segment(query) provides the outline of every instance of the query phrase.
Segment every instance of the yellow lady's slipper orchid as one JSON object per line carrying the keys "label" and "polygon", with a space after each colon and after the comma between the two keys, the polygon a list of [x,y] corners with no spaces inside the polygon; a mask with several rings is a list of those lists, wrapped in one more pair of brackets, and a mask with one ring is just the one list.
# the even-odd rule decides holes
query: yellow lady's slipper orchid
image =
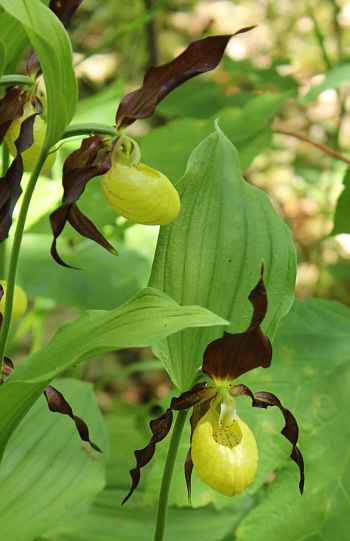
{"label": "yellow lady's slipper orchid", "polygon": [[191,419],[191,446],[185,461],[185,474],[189,500],[191,496],[191,475],[194,467],[202,481],[215,490],[227,496],[236,496],[253,482],[257,470],[258,454],[256,442],[250,429],[236,414],[236,406],[234,398],[243,395],[251,397],[253,407],[262,408],[277,406],[281,411],[285,420],[285,426],[281,432],[293,446],[290,456],[299,467],[300,475],[299,489],[302,495],[304,484],[304,466],[302,454],[297,446],[298,436],[298,425],[292,413],[284,407],[276,396],[267,392],[254,393],[243,384],[233,384],[234,380],[243,374],[258,367],[268,368],[271,364],[272,350],[270,340],[262,331],[260,326],[266,314],[267,308],[267,298],[263,278],[263,265],[261,271],[261,279],[249,295],[254,311],[250,325],[245,332],[233,334],[224,331],[223,337],[213,341],[206,348],[203,359],[202,372],[211,378],[212,386],[204,382],[195,385],[191,389],[172,399],[170,407],[163,416],[150,422],[152,437],[148,445],[143,449],[135,451],[136,467],[130,471],[132,479],[132,486],[123,503],[127,501],[139,483],[140,477],[140,469],[150,461],[154,453],[156,443],[160,442],[170,431],[174,411],[183,411],[194,407]]}
{"label": "yellow lady's slipper orchid", "polygon": [[[14,294],[12,315],[11,319],[14,320],[20,319],[25,312],[27,308],[27,298],[25,293],[22,288],[15,284]],[[0,313],[3,314],[5,306],[6,292],[7,282],[0,279],[0,286],[2,286],[4,293],[0,301]]]}
{"label": "yellow lady's slipper orchid", "polygon": [[[33,129],[33,136],[34,142],[30,147],[21,154],[23,162],[23,167],[25,171],[32,171],[43,145],[46,133],[46,122],[37,114],[35,118]],[[29,102],[24,109],[24,114],[21,118],[13,120],[5,136],[5,140],[10,152],[14,158],[17,154],[15,143],[19,136],[21,128],[22,122],[36,111]],[[53,147],[50,153],[44,163],[42,170],[44,172],[51,169],[56,159],[56,147]]]}
{"label": "yellow lady's slipper orchid", "polygon": [[107,173],[101,176],[101,183],[102,191],[111,208],[130,221],[146,225],[166,225],[176,218],[180,210],[180,199],[176,189],[164,174],[140,162],[140,152],[137,143],[123,134],[117,141],[112,153],[112,166]]}
{"label": "yellow lady's slipper orchid", "polygon": [[253,482],[256,473],[258,461],[258,452],[255,439],[249,427],[237,416],[231,426],[227,428],[219,425],[219,413],[211,407],[197,425],[193,433],[191,447],[191,455],[193,463],[198,475],[203,482],[215,490],[227,496],[235,496],[241,492]]}

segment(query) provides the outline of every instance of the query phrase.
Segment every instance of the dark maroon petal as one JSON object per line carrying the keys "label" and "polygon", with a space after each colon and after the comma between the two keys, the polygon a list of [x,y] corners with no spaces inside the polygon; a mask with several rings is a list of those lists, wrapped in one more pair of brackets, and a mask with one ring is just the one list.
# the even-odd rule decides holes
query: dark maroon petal
{"label": "dark maroon petal", "polygon": [[191,78],[202,73],[215,69],[221,60],[228,42],[233,36],[249,31],[253,26],[239,29],[235,34],[214,36],[192,42],[185,51],[169,63],[158,67],[151,67],[147,72],[144,78],[142,87],[124,97],[119,106],[116,116],[116,123],[117,129],[125,128],[130,125],[138,119],[142,119],[150,117],[153,113],[157,104],[173,90]]}
{"label": "dark maroon petal", "polygon": [[0,200],[1,204],[0,209],[0,242],[1,242],[8,237],[8,233],[12,223],[12,216],[14,208],[22,192],[21,185],[21,181],[23,174],[23,164],[21,155],[19,153],[7,171],[5,177],[0,178]]}
{"label": "dark maroon petal", "polygon": [[[204,354],[203,368],[203,372],[210,376],[213,380],[227,380],[232,381],[247,372],[261,366],[265,368],[269,367],[271,363],[272,353],[272,347],[269,339],[261,330],[260,325],[265,316],[267,308],[267,297],[262,275],[260,281],[250,294],[249,299],[253,306],[254,310],[253,316],[249,327],[244,333],[231,334],[224,331],[223,337],[212,342],[208,346]],[[263,267],[261,273],[263,273]]]}
{"label": "dark maroon petal", "polygon": [[208,387],[206,383],[199,383],[190,390],[183,393],[178,397],[174,397],[171,402],[171,409],[177,411],[186,410],[202,401],[207,399],[213,396],[217,391],[217,389],[212,387]]}
{"label": "dark maroon petal", "polygon": [[4,97],[0,101],[0,146],[2,143],[5,135],[9,127],[13,120],[20,118],[23,114],[23,106],[24,100],[23,87],[19,86],[15,86],[8,89]]}
{"label": "dark maroon petal", "polygon": [[70,209],[68,217],[68,221],[77,232],[81,234],[81,235],[94,241],[103,247],[107,250],[115,255],[119,255],[117,251],[103,236],[97,229],[93,223],[80,211],[75,203],[73,203]]}
{"label": "dark maroon petal", "polygon": [[191,456],[191,446],[186,457],[185,462],[184,468],[185,470],[185,475],[186,483],[188,494],[188,500],[190,504],[191,502],[191,479],[193,468],[193,462]]}
{"label": "dark maroon petal", "polygon": [[138,485],[140,480],[140,469],[150,462],[154,454],[156,444],[161,441],[166,437],[170,430],[173,418],[173,414],[170,408],[162,416],[150,422],[150,427],[153,435],[148,445],[144,448],[140,450],[136,450],[134,453],[137,463],[136,468],[129,471],[132,479],[132,485],[128,495],[123,499],[122,505],[129,499]]}
{"label": "dark maroon petal", "polygon": [[65,27],[67,28],[76,10],[82,2],[84,0],[51,0],[49,6],[49,7],[55,14]]}
{"label": "dark maroon petal", "polygon": [[[0,302],[4,294],[4,290],[2,285],[0,283]],[[0,328],[1,330],[2,321],[1,319],[0,322]],[[2,316],[1,313],[0,316]]]}
{"label": "dark maroon petal", "polygon": [[84,192],[87,182],[91,179],[107,172],[111,166],[110,159],[110,154],[108,151],[97,165],[94,163],[99,154],[108,144],[104,136],[96,135],[83,140],[80,148],[69,155],[65,162],[63,170],[63,178],[62,182],[64,190],[62,205],[50,215],[50,222],[54,238],[51,249],[51,253],[56,262],[63,266],[70,268],[75,268],[68,265],[61,259],[57,252],[56,243],[57,239],[62,232],[67,220],[82,235],[98,243],[112,253],[117,255],[117,251],[114,248],[98,231],[94,225],[78,208],[75,203]]}
{"label": "dark maroon petal", "polygon": [[303,494],[304,482],[304,464],[302,455],[296,444],[297,444],[299,432],[298,426],[296,420],[291,412],[282,406],[282,404],[276,396],[267,392],[259,392],[253,394],[253,407],[262,408],[266,408],[269,406],[277,406],[281,411],[285,420],[285,425],[281,433],[293,444],[293,449],[290,457],[295,461],[299,468],[300,472],[300,480],[299,487],[301,494]]}
{"label": "dark maroon petal", "polygon": [[102,452],[101,449],[90,440],[88,427],[82,419],[74,415],[72,410],[68,403],[64,398],[62,394],[54,388],[49,385],[44,392],[50,411],[59,413],[67,415],[74,421],[79,434],[82,440],[90,443],[91,447],[98,452]]}

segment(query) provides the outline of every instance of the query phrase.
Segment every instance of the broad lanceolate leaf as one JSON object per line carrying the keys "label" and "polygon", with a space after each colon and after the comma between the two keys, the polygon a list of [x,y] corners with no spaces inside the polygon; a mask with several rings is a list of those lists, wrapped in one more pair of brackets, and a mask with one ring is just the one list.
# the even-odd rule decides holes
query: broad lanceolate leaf
{"label": "broad lanceolate leaf", "polygon": [[334,217],[334,226],[331,234],[334,235],[345,233],[349,234],[350,232],[350,172],[350,168],[348,168],[343,179],[344,189],[340,195],[338,199]]}
{"label": "broad lanceolate leaf", "polygon": [[104,476],[107,457],[107,430],[89,385],[77,380],[60,380],[57,384],[77,412],[86,418],[94,440],[98,441],[105,452],[101,454],[91,450],[90,446],[81,442],[72,422],[63,416],[54,415],[48,410],[45,398],[41,397],[20,425],[5,454],[0,472],[0,489],[2,526],[0,530],[0,541],[31,541],[53,527],[63,526],[86,512],[94,497],[104,487]]}
{"label": "broad lanceolate leaf", "polygon": [[73,68],[71,45],[67,34],[62,24],[50,9],[38,0],[0,0],[0,4],[9,14],[20,22],[34,47],[40,62],[44,76],[47,91],[48,107],[48,123],[44,146],[48,150],[58,141],[63,134],[74,113],[77,100],[77,83]]}
{"label": "broad lanceolate leaf", "polygon": [[[150,285],[162,290],[181,303],[194,303],[206,307],[231,321],[229,332],[236,333],[246,331],[253,309],[247,297],[259,279],[262,259],[265,265],[264,282],[267,290],[268,310],[261,329],[272,339],[279,319],[288,311],[293,300],[296,265],[294,247],[289,229],[279,218],[265,194],[260,190],[246,183],[241,174],[236,150],[218,128],[192,153],[185,176],[175,185],[181,197],[181,210],[177,220],[161,229],[150,281]],[[201,366],[204,352],[208,344],[222,335],[222,329],[210,330],[188,330],[164,341],[155,348],[156,353],[161,359],[174,382],[181,391],[189,389],[196,370]]]}
{"label": "broad lanceolate leaf", "polygon": [[70,367],[86,359],[104,352],[133,346],[138,347],[148,346],[170,334],[181,330],[189,326],[212,325],[225,325],[226,321],[205,309],[197,306],[181,307],[166,295],[152,288],[146,288],[124,305],[110,312],[100,311],[86,312],[76,319],[63,325],[46,347],[29,357],[16,368],[0,390],[0,455],[1,457],[9,439],[18,424],[40,395],[55,377]]}
{"label": "broad lanceolate leaf", "polygon": [[118,129],[125,128],[130,125],[138,119],[151,117],[158,103],[174,89],[193,77],[202,73],[210,71],[216,68],[220,61],[224,53],[228,41],[234,36],[248,31],[254,27],[251,26],[246,28],[241,29],[234,34],[229,35],[213,36],[200,40],[192,42],[184,52],[169,63],[165,65],[157,67],[151,67],[145,75],[142,87],[124,97],[119,106],[116,116],[116,124]]}

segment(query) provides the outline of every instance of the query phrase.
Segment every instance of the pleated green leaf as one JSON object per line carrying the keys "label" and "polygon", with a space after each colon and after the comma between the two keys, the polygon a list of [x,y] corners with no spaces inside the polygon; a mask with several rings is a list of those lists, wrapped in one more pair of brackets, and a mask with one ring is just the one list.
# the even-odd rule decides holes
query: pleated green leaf
{"label": "pleated green leaf", "polygon": [[86,511],[97,493],[103,489],[107,456],[107,433],[102,416],[95,401],[90,386],[77,380],[60,380],[56,386],[63,393],[77,415],[84,417],[89,427],[90,434],[103,450],[103,454],[93,451],[90,446],[81,441],[72,420],[67,417],[49,411],[44,397],[37,402],[22,422],[6,451],[0,471],[1,524],[0,541],[31,541],[51,528],[65,525]]}
{"label": "pleated green leaf", "polygon": [[[91,511],[81,519],[59,530],[52,531],[42,538],[49,541],[153,541],[156,519],[156,510],[141,510],[120,505],[120,501],[124,494],[122,490],[105,490],[98,497]],[[169,509],[167,517],[166,541],[177,541],[181,539],[195,541],[222,541],[236,525],[239,518],[246,510],[239,504],[235,509],[225,510],[218,513],[215,509],[209,508],[190,511],[178,509]]]}
{"label": "pleated green leaf", "polygon": [[6,48],[4,43],[0,38],[0,78],[4,73],[6,65]]}
{"label": "pleated green leaf", "polygon": [[10,15],[19,21],[23,27],[31,43],[35,49],[43,71],[47,91],[48,105],[48,123],[44,146],[48,149],[61,138],[75,111],[77,100],[77,83],[73,68],[72,52],[71,45],[66,30],[62,24],[49,8],[37,0],[0,0],[0,4],[6,11]]}
{"label": "pleated green leaf", "polygon": [[127,303],[112,311],[88,311],[76,319],[63,325],[46,347],[29,357],[17,367],[0,390],[0,455],[1,457],[9,439],[21,420],[52,380],[62,372],[82,361],[102,353],[128,347],[144,347],[149,346],[172,333],[180,331],[189,326],[214,325],[225,325],[226,321],[205,309],[197,306],[181,307],[165,294],[152,288],[146,288]]}
{"label": "pleated green leaf", "polygon": [[[176,185],[181,198],[181,210],[178,218],[169,225],[161,228],[151,276],[149,284],[167,293],[179,303],[201,305],[229,320],[231,325],[227,330],[232,333],[243,332],[249,325],[253,309],[247,297],[259,280],[262,261],[265,265],[264,278],[268,299],[268,311],[261,327],[272,340],[279,319],[288,312],[293,300],[296,268],[295,253],[290,231],[278,216],[266,195],[259,189],[248,184],[243,178],[240,170],[238,153],[234,147],[217,126],[216,131],[201,143],[191,155],[185,175]],[[195,371],[201,366],[205,348],[213,340],[222,335],[222,328],[201,330],[187,330],[163,341],[155,347],[155,353],[163,362],[173,381],[182,392],[190,387]]]}

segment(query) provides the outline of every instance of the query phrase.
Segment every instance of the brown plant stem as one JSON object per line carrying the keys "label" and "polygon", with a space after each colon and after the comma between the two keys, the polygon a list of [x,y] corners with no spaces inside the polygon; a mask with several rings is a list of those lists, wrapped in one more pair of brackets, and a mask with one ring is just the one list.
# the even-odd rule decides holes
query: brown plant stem
{"label": "brown plant stem", "polygon": [[289,131],[278,129],[273,130],[277,133],[279,133],[297,138],[305,142],[309,143],[318,148],[327,154],[348,164],[350,164],[350,159],[346,157],[334,150],[304,135]]}

